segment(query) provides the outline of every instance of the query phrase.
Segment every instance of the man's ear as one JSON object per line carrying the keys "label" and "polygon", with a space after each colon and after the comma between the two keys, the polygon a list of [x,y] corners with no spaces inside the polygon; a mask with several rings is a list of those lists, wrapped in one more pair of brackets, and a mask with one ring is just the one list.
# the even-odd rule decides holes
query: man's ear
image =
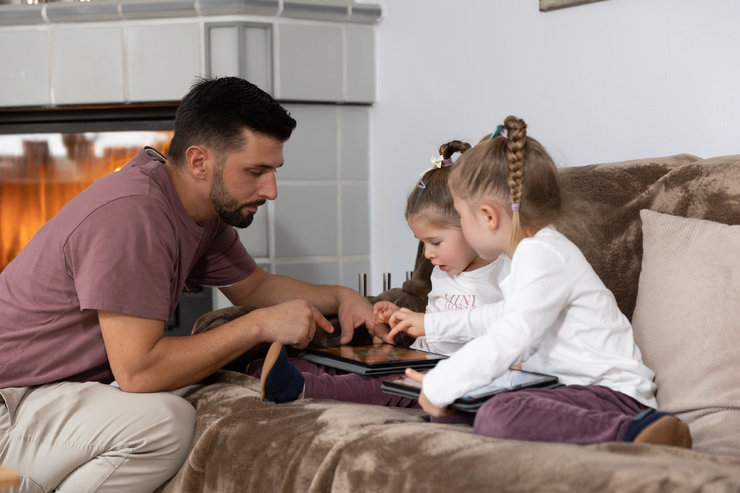
{"label": "man's ear", "polygon": [[494,230],[499,227],[500,219],[500,212],[493,204],[484,202],[478,205],[479,212],[482,216],[485,223],[490,230]]}
{"label": "man's ear", "polygon": [[191,175],[198,181],[203,181],[208,178],[209,168],[208,163],[211,154],[208,149],[202,146],[190,146],[186,151],[185,158],[186,156],[186,166]]}

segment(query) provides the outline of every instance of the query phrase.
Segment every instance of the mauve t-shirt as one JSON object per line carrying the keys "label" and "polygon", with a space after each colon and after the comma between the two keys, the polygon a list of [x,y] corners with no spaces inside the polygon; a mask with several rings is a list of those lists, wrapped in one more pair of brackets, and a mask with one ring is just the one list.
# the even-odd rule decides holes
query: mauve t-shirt
{"label": "mauve t-shirt", "polygon": [[233,229],[218,218],[197,225],[187,213],[165,169],[163,156],[151,148],[142,149],[124,168],[98,180],[63,207],[57,215],[44,225],[21,252],[0,274],[0,388],[29,386],[64,380],[109,382],[113,380],[99,325],[97,309],[165,321],[173,312],[184,288],[195,286],[228,286],[247,278],[257,268]]}

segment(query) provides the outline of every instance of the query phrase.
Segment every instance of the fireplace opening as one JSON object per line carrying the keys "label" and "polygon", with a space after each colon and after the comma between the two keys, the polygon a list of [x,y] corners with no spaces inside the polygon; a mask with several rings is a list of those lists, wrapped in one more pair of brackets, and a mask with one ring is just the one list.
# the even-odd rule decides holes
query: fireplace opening
{"label": "fireplace opening", "polygon": [[[69,201],[97,179],[115,171],[124,165],[144,146],[152,146],[166,155],[172,135],[175,105],[161,106],[77,108],[46,110],[26,110],[0,111],[0,272],[8,265],[39,229]],[[184,335],[189,333],[197,317],[213,308],[211,288],[198,288],[183,294],[180,304],[171,318],[166,323],[166,335]]]}

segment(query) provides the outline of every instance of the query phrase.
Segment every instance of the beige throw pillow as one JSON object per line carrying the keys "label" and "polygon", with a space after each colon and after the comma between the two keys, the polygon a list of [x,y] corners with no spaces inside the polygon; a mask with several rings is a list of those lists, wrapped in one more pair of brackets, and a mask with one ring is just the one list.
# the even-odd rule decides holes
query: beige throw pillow
{"label": "beige throw pillow", "polygon": [[656,373],[658,409],[672,413],[690,425],[696,451],[740,455],[740,226],[732,226],[705,220],[673,216],[642,209],[643,255],[635,312],[632,321],[636,339],[646,364]]}

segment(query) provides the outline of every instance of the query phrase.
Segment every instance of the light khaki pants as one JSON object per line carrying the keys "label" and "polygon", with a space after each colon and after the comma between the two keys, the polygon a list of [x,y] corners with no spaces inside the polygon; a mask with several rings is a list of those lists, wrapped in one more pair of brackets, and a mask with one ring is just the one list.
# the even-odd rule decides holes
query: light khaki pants
{"label": "light khaki pants", "polygon": [[64,382],[28,388],[0,389],[0,463],[23,476],[21,485],[9,492],[31,493],[56,491],[62,493],[109,492],[150,493],[175,474],[187,456],[195,424],[195,410],[186,400],[172,393],[126,393],[115,387],[93,382],[80,383]]}

